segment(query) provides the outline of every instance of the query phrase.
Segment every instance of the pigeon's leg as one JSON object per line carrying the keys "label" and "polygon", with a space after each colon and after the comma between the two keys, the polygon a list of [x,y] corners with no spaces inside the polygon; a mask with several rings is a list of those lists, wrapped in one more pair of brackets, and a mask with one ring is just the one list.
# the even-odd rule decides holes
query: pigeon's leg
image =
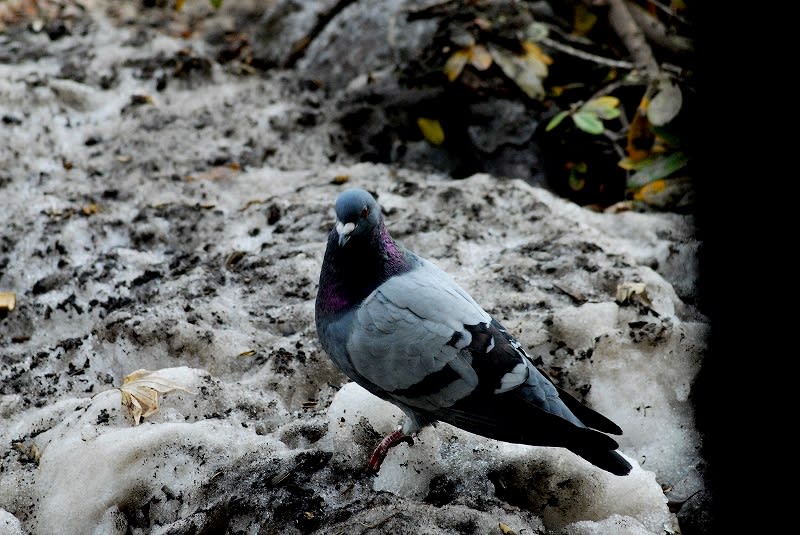
{"label": "pigeon's leg", "polygon": [[398,427],[395,431],[383,438],[374,451],[370,459],[366,468],[367,473],[372,474],[377,474],[389,450],[402,442],[406,442],[409,446],[413,446],[413,440],[410,434],[405,433],[402,425]]}

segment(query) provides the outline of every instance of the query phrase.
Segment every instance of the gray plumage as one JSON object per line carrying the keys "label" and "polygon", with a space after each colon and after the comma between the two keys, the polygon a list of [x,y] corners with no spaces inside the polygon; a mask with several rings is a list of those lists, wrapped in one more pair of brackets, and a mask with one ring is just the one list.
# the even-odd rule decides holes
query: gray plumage
{"label": "gray plumage", "polygon": [[503,441],[533,445],[565,447],[603,469],[618,475],[628,474],[632,466],[615,451],[618,443],[603,433],[621,434],[620,427],[558,388],[544,372],[536,367],[518,342],[470,297],[451,277],[430,262],[403,248],[388,235],[376,200],[364,190],[354,189],[344,191],[336,200],[336,222],[330,234],[321,272],[315,312],[318,334],[323,348],[348,377],[379,397],[397,405],[407,416],[403,429],[384,439],[369,464],[377,470],[388,449],[429,423],[443,421],[480,435]]}

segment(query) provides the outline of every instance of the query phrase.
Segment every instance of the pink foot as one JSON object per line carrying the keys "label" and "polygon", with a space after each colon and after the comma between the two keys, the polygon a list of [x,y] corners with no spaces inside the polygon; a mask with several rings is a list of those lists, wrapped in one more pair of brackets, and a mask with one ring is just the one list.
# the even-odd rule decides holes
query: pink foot
{"label": "pink foot", "polygon": [[402,442],[406,442],[409,446],[413,446],[413,440],[411,436],[403,434],[401,426],[400,428],[383,438],[374,451],[366,468],[367,474],[377,474],[387,454],[389,449],[397,445]]}

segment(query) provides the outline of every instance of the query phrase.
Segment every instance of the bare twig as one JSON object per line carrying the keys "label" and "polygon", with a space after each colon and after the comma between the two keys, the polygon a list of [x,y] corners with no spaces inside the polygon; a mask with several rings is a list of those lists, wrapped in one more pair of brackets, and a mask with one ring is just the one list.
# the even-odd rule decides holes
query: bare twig
{"label": "bare twig", "polygon": [[689,25],[689,22],[683,17],[679,15],[670,7],[661,3],[660,1],[656,0],[649,0],[650,3],[654,5],[663,12],[669,16],[679,21],[684,24]]}
{"label": "bare twig", "polygon": [[693,45],[691,39],[684,36],[669,33],[665,25],[660,21],[648,13],[645,9],[638,5],[628,2],[628,9],[636,23],[651,43],[663,49],[669,50],[679,54],[687,54],[693,52]]}
{"label": "bare twig", "polygon": [[603,135],[611,141],[611,144],[615,151],[618,155],[621,161],[625,159],[626,155],[623,149],[619,144],[620,135],[610,131],[604,128]]}
{"label": "bare twig", "polygon": [[625,0],[608,0],[609,6],[609,23],[623,42],[633,58],[636,67],[644,72],[650,81],[658,77],[660,69],[651,49],[647,42],[643,32],[631,14]]}
{"label": "bare twig", "polygon": [[617,60],[589,53],[551,39],[548,37],[544,37],[538,40],[540,43],[562,52],[584,60],[611,67],[630,70],[634,69],[633,63],[627,61]]}

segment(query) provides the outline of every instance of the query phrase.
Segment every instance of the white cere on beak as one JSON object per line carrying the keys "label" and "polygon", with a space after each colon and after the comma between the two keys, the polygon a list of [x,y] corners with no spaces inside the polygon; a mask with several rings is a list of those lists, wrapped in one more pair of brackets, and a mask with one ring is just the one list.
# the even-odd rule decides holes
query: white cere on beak
{"label": "white cere on beak", "polygon": [[336,230],[340,237],[348,235],[354,230],[355,224],[351,222],[345,224],[340,221],[336,221]]}
{"label": "white cere on beak", "polygon": [[335,228],[339,236],[339,245],[342,246],[349,240],[350,235],[355,228],[355,224],[351,222],[346,224],[341,222],[337,220]]}

